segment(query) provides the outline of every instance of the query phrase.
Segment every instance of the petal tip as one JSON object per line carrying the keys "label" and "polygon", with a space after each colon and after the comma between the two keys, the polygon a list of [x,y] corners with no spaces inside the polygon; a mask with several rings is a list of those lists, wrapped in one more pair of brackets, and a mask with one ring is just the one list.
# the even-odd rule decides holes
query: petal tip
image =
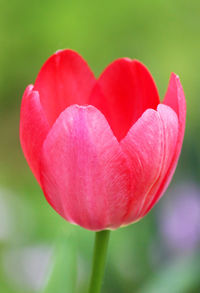
{"label": "petal tip", "polygon": [[56,51],[55,52],[53,55],[57,55],[63,52],[65,49],[59,49]]}
{"label": "petal tip", "polygon": [[93,106],[88,104],[82,105],[76,104],[74,104],[68,107],[69,108],[74,108],[80,110],[78,109],[83,109],[87,110],[90,109],[96,109],[97,111],[97,108]]}
{"label": "petal tip", "polygon": [[123,57],[125,58],[121,58],[118,60],[123,60],[123,61],[131,63],[133,60],[132,59],[128,57]]}
{"label": "petal tip", "polygon": [[34,86],[33,84],[29,84],[26,88],[25,91],[26,94],[29,94],[32,90],[33,92]]}
{"label": "petal tip", "polygon": [[83,58],[80,54],[73,50],[71,49],[66,48],[62,49],[58,49],[52,56],[49,57],[50,60],[52,57],[56,58],[57,56],[64,55],[65,57],[68,56],[66,55],[77,56],[83,59]]}
{"label": "petal tip", "polygon": [[170,77],[175,79],[176,80],[180,82],[180,78],[179,75],[173,72],[172,72],[170,76]]}
{"label": "petal tip", "polygon": [[180,76],[177,74],[173,72],[172,72],[170,76],[170,82],[173,82],[174,81],[177,87],[177,88],[181,88],[182,90],[182,84],[181,83]]}

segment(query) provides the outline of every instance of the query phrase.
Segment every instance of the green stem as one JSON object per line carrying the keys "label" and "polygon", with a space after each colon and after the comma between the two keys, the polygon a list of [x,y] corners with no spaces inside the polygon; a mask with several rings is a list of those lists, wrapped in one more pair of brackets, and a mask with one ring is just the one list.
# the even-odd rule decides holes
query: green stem
{"label": "green stem", "polygon": [[90,283],[89,293],[100,293],[101,289],[105,266],[106,257],[108,244],[110,232],[109,230],[103,230],[105,231],[96,232],[95,241],[94,251],[93,256],[93,261],[91,278]]}

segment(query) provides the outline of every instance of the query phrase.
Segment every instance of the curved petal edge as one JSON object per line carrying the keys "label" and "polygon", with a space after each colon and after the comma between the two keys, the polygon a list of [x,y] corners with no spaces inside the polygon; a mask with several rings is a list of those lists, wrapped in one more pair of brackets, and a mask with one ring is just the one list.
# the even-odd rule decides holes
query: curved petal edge
{"label": "curved petal edge", "polygon": [[144,215],[148,213],[151,209],[158,201],[162,195],[166,190],[171,180],[176,168],[181,151],[184,135],[185,130],[186,114],[186,103],[184,94],[183,89],[178,76],[173,73],[172,72],[170,79],[167,91],[164,99],[163,104],[167,105],[173,109],[176,113],[178,117],[178,134],[176,146],[174,154],[170,165],[155,197],[151,204],[145,212]]}
{"label": "curved petal edge", "polygon": [[23,96],[21,105],[20,118],[20,140],[24,155],[27,161],[39,184],[41,184],[40,179],[40,165],[39,167],[40,153],[43,142],[49,130],[49,125],[46,118],[43,110],[41,106],[38,92],[33,90],[33,85],[29,85],[26,89]]}

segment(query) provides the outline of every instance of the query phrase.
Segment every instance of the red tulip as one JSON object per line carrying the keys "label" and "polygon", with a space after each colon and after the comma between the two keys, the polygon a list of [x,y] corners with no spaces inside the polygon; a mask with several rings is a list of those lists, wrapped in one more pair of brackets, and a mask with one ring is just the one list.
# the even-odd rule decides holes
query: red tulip
{"label": "red tulip", "polygon": [[125,58],[119,59],[108,66],[97,80],[86,63],[76,52],[69,50],[63,50],[57,52],[46,61],[39,74],[34,85],[29,85],[24,94],[21,107],[20,130],[20,138],[23,151],[30,167],[41,187],[49,204],[63,217],[70,222],[91,230],[115,229],[119,227],[137,221],[146,215],[162,196],[168,185],[175,170],[182,146],[185,126],[186,108],[184,94],[178,76],[172,73],[163,103],[160,102],[158,93],[152,77],[146,68],[138,61]]}

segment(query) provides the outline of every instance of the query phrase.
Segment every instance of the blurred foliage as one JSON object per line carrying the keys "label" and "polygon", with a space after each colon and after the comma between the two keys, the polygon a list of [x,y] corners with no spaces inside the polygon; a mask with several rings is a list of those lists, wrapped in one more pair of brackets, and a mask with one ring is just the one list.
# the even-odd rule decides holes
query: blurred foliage
{"label": "blurred foliage", "polygon": [[173,287],[173,292],[176,293],[183,292],[181,293],[194,292],[198,292],[199,284],[199,277],[200,267],[199,258],[199,254],[192,257],[188,257],[184,259],[172,261],[169,263],[160,271],[150,279],[150,281],[145,284],[143,289],[138,291],[141,293],[161,293],[159,292],[166,293],[171,292]]}
{"label": "blurred foliage", "polygon": [[76,277],[77,273],[76,254],[76,243],[74,240],[73,234],[68,231],[68,233],[63,233],[62,237],[59,237],[56,244],[54,248],[54,259],[52,264],[49,268],[49,274],[47,282],[44,287],[44,290],[41,290],[41,293],[63,293],[63,291],[74,293],[76,288]]}
{"label": "blurred foliage", "polygon": [[[69,1],[54,1],[50,0],[38,1],[13,0],[9,1],[0,0],[0,131],[1,135],[0,156],[0,196],[8,210],[8,220],[0,221],[0,233],[3,226],[9,223],[11,231],[8,236],[0,238],[0,292],[7,293],[30,293],[38,291],[34,288],[23,287],[23,283],[12,277],[6,255],[14,250],[39,244],[52,245],[60,230],[73,231],[77,237],[78,261],[78,285],[77,292],[86,292],[91,263],[93,238],[93,233],[70,225],[58,216],[47,204],[38,185],[33,177],[21,152],[18,136],[19,113],[22,94],[28,84],[33,83],[42,64],[52,53],[59,49],[70,48],[78,51],[87,61],[97,76],[114,59],[125,56],[141,60],[150,70],[156,81],[162,99],[166,90],[170,74],[172,70],[180,76],[185,91],[187,102],[187,121],[186,134],[181,159],[173,181],[182,181],[186,178],[198,182],[200,173],[200,117],[199,97],[200,87],[199,77],[200,59],[200,1],[174,0],[109,1],[81,0]],[[138,292],[145,293],[156,292],[165,293],[200,292],[200,281],[196,276],[199,269],[196,263],[199,256],[198,250],[190,252],[196,256],[189,261],[189,266],[185,258],[181,263],[179,258],[174,258],[171,264],[165,254],[165,247],[160,243],[156,215],[159,211],[159,205],[142,221],[134,225],[121,229],[112,233],[109,249],[107,268],[103,292],[115,293],[122,292]],[[19,263],[15,266],[20,271],[23,264]],[[160,252],[155,249],[155,244],[160,247]],[[176,282],[181,283],[182,287],[175,286]]]}

